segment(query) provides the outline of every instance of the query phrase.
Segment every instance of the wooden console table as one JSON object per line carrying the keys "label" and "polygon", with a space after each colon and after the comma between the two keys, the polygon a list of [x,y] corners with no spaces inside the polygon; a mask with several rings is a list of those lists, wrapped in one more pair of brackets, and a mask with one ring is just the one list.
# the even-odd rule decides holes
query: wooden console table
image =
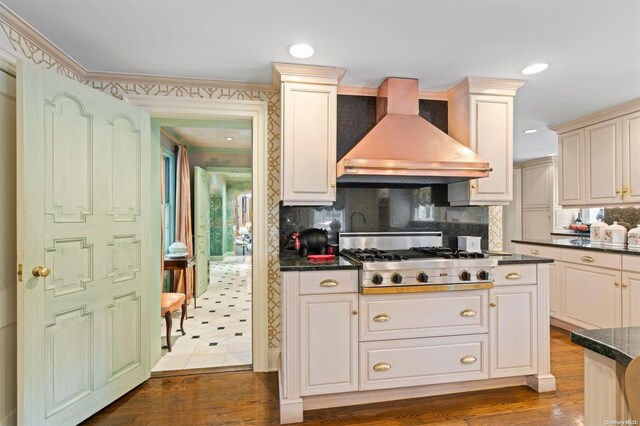
{"label": "wooden console table", "polygon": [[[164,258],[163,269],[170,272],[170,278],[171,292],[176,292],[174,276],[174,271],[179,270],[183,271],[185,278],[185,289],[184,293],[188,301],[188,291],[186,279],[186,271],[191,267],[195,266],[196,262],[196,256],[188,257],[190,258],[184,257],[178,258],[165,256]],[[195,281],[194,284],[193,292],[194,304],[194,308],[197,307],[195,287]]]}

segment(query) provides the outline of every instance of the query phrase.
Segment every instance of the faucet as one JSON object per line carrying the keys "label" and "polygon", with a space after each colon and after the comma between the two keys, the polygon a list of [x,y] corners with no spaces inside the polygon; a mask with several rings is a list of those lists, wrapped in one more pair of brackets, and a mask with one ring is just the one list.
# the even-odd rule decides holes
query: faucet
{"label": "faucet", "polygon": [[367,222],[365,217],[363,213],[359,211],[356,211],[352,213],[350,219],[350,231],[354,232],[353,223],[354,215],[359,214],[362,218],[364,224],[368,223]]}

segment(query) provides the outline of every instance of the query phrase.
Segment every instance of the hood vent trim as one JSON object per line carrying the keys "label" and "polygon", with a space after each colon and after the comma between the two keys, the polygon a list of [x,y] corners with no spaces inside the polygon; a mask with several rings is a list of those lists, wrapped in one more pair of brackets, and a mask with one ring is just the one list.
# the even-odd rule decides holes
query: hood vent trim
{"label": "hood vent trim", "polygon": [[388,78],[383,82],[378,91],[376,115],[378,122],[337,164],[337,183],[348,183],[433,184],[453,183],[472,179],[488,177],[491,170],[489,164],[472,151],[418,115],[418,79]]}

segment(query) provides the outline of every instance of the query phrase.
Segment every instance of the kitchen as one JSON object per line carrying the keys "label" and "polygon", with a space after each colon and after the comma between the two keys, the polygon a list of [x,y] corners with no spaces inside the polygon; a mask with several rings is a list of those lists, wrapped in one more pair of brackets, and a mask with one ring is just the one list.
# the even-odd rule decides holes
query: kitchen
{"label": "kitchen", "polygon": [[[542,74],[524,77],[518,70],[534,61],[527,58],[511,72],[481,70],[459,73],[454,77],[440,77],[441,81],[447,81],[439,86],[429,83],[426,76],[416,71],[410,74],[406,71],[379,71],[361,84],[350,86],[345,83],[359,68],[345,60],[330,61],[319,56],[303,61],[280,55],[276,55],[269,59],[269,73],[272,61],[276,86],[263,81],[239,95],[225,95],[234,84],[210,81],[209,87],[222,87],[209,93],[205,82],[200,81],[189,90],[208,96],[246,96],[256,102],[263,102],[270,113],[265,121],[265,143],[270,145],[269,168],[260,169],[265,186],[264,194],[269,210],[262,210],[266,219],[263,242],[270,247],[259,273],[265,274],[255,283],[270,282],[263,289],[267,297],[254,315],[264,315],[263,324],[270,324],[264,346],[267,362],[255,371],[275,371],[278,367],[278,354],[282,348],[283,366],[291,366],[285,359],[289,353],[291,339],[298,333],[290,329],[292,322],[287,319],[289,302],[296,304],[304,299],[314,299],[315,294],[297,294],[288,292],[288,288],[297,288],[286,275],[294,271],[284,272],[282,286],[284,299],[280,300],[280,269],[284,264],[278,260],[279,246],[288,247],[288,232],[327,223],[332,232],[330,244],[338,244],[340,249],[358,248],[334,235],[336,231],[345,232],[395,231],[443,233],[435,236],[436,242],[419,242],[391,248],[407,250],[414,246],[439,245],[457,248],[458,236],[481,236],[481,248],[496,253],[502,251],[502,230],[502,206],[509,206],[517,188],[512,170],[514,158],[520,160],[544,156],[555,151],[555,135],[550,145],[530,147],[531,140],[524,139],[522,131],[538,127],[538,135],[534,134],[533,139],[544,136],[548,139],[551,133],[547,126],[572,120],[636,97],[627,93],[637,93],[636,80],[631,79],[631,84],[614,96],[611,89],[607,97],[600,95],[599,103],[587,102],[572,104],[572,110],[556,115],[554,120],[546,118],[540,123],[528,123],[518,116],[542,101],[535,99],[536,87],[544,82],[545,75],[553,76],[559,59],[554,59],[549,70]],[[464,359],[473,373],[468,381],[496,386],[503,382],[513,385],[526,383],[541,390],[551,390],[556,386],[554,377],[549,370],[549,316],[540,313],[548,312],[546,292],[548,288],[551,264],[538,258],[523,258],[528,263],[510,264],[507,256],[490,257],[491,265],[465,266],[456,273],[441,271],[436,267],[433,275],[419,269],[428,267],[421,264],[410,271],[416,279],[419,272],[432,277],[446,273],[448,277],[473,275],[474,284],[485,284],[491,280],[496,287],[459,291],[455,294],[475,292],[477,304],[459,309],[470,314],[458,318],[471,321],[473,331],[462,331],[449,324],[446,332],[425,329],[403,340],[408,343],[414,339],[436,342],[440,339],[471,339],[480,352],[464,354],[457,358]],[[366,116],[361,124],[366,134],[372,118],[376,121],[375,105],[378,88],[387,77],[400,74],[408,79],[418,77],[421,91],[416,90],[409,108],[416,111],[412,115],[417,119],[423,102],[431,103],[430,108],[421,108],[426,115],[430,115],[435,128],[440,128],[439,134],[448,135],[477,151],[479,159],[477,169],[494,168],[489,177],[471,181],[451,183],[444,191],[441,182],[431,187],[431,191],[417,188],[425,183],[407,182],[407,177],[381,188],[368,182],[342,183],[334,169],[341,167],[338,161],[353,147],[339,144],[345,139],[340,137],[343,127],[339,125],[341,104],[345,97],[357,98],[347,110],[357,111],[353,104],[359,101],[368,107],[357,114]],[[2,45],[7,56],[26,57],[34,62],[41,62],[39,55],[45,55],[46,61],[60,64],[70,77],[77,76],[76,80],[85,81],[94,88],[120,97],[125,94],[137,106],[135,96],[150,94],[161,95],[166,88],[175,96],[185,95],[186,89],[172,86],[170,81],[157,79],[147,87],[135,77],[112,76],[105,73],[91,73],[67,59],[62,62],[63,55],[49,44],[35,56],[25,46],[37,39],[40,47],[45,45],[45,38],[16,24],[21,22],[14,17],[2,19],[5,39]],[[496,315],[489,312],[498,290],[508,293],[507,287],[517,287],[520,306],[527,306],[530,314],[528,332],[532,339],[518,339],[512,335],[508,339],[525,340],[529,345],[526,353],[529,364],[517,374],[506,377],[497,377],[502,366],[485,364],[500,359],[486,354],[497,347],[490,342],[500,337],[493,332],[497,329],[493,323]],[[349,287],[349,292],[339,294],[350,297],[349,318],[356,317],[360,322],[350,319],[352,337],[357,337],[363,330],[364,313],[362,309],[363,301],[383,296],[376,294],[360,295],[358,288]],[[500,286],[497,272],[507,265],[522,267],[523,286]],[[366,348],[381,344],[397,344],[400,339],[389,334],[383,339],[366,337],[350,341],[355,347]],[[14,7],[33,25],[47,35],[49,23],[40,21],[37,14],[10,2],[9,7]],[[390,393],[400,394],[401,390],[389,391],[391,384],[384,389],[353,393],[354,401],[366,393],[372,398],[391,398]],[[381,158],[371,158],[345,165],[347,169],[365,169]],[[316,407],[333,405],[338,398],[307,397]],[[416,384],[425,392],[447,385],[426,379]],[[294,410],[301,408],[302,403],[293,392],[286,396]],[[351,358],[351,373],[358,372],[364,362],[356,356]],[[634,57],[620,65],[621,69],[637,71],[637,64]],[[429,301],[448,292],[419,294],[416,299]],[[392,363],[382,360],[392,367],[379,366],[380,373],[392,374],[397,370]],[[610,201],[595,204],[583,202],[571,206],[607,206],[618,203]],[[364,391],[361,380],[351,376],[349,385]],[[394,281],[391,270],[388,276],[382,273],[383,287]],[[338,271],[349,276],[360,273],[358,267]],[[405,164],[403,170],[420,167],[426,176],[424,164]],[[463,380],[449,385],[450,389],[464,390]],[[297,134],[295,123],[304,123],[305,132]],[[396,315],[390,314],[392,320],[380,321],[380,325],[393,325]],[[293,210],[286,205],[292,202],[304,205]],[[290,391],[301,384],[290,382],[286,384]],[[401,284],[412,285],[401,272]],[[89,69],[110,70],[106,67],[96,64]],[[438,2],[443,14],[452,10]],[[305,66],[291,66],[285,62],[303,62]],[[289,150],[291,140],[300,141],[293,150]],[[507,329],[506,334],[526,329],[522,328]],[[463,113],[470,110],[478,111],[477,116]],[[346,279],[350,282],[364,284],[360,279]],[[512,355],[508,351],[503,354],[507,362]],[[617,17],[620,11],[616,9],[608,12]],[[489,273],[489,279],[481,279],[483,272]],[[445,67],[441,72],[452,74],[451,70]],[[259,238],[253,251],[259,252]],[[628,48],[631,53],[635,46],[632,41]],[[356,142],[361,138],[355,135],[350,142]],[[312,194],[311,198],[305,198],[305,191]],[[365,150],[387,154],[383,150]],[[299,409],[296,415],[298,420],[303,410]],[[439,88],[436,90],[424,90],[422,84],[427,88]],[[277,166],[279,156],[282,160],[282,166]],[[323,63],[322,67],[313,66],[314,63]],[[222,79],[231,80],[221,72]],[[189,85],[188,80],[182,82],[184,87]],[[475,74],[488,77],[468,77]],[[442,286],[454,285],[443,281]],[[367,187],[366,191],[358,191],[363,186]],[[344,69],[335,64],[346,64]],[[259,230],[259,224],[254,224],[254,229]],[[280,183],[283,191],[278,195]],[[446,62],[443,57],[436,62]],[[254,82],[251,77],[241,77]],[[493,308],[501,309],[502,303]],[[491,370],[492,378],[486,378]],[[487,259],[464,259],[470,261]],[[628,7],[637,7],[633,2]],[[470,115],[478,119],[471,121]],[[253,193],[260,197],[258,190]],[[86,66],[78,55],[78,60]],[[346,118],[353,123],[354,118]],[[280,316],[280,304],[283,311]],[[481,366],[478,371],[472,369]]]}

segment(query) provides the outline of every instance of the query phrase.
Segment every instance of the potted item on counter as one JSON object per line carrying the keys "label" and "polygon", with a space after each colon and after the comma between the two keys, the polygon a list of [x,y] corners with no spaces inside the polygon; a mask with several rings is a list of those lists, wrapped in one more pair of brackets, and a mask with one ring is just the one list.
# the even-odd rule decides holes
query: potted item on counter
{"label": "potted item on counter", "polygon": [[619,248],[624,248],[627,242],[627,229],[623,226],[619,225],[618,222],[613,222],[613,224],[604,228],[604,244],[606,247]]}
{"label": "potted item on counter", "polygon": [[592,245],[600,245],[604,244],[604,230],[608,225],[601,221],[597,221],[592,223],[590,227],[590,241]]}
{"label": "potted item on counter", "polygon": [[637,225],[637,227],[630,230],[629,229],[628,236],[628,248],[631,249],[640,249],[640,225]]}

